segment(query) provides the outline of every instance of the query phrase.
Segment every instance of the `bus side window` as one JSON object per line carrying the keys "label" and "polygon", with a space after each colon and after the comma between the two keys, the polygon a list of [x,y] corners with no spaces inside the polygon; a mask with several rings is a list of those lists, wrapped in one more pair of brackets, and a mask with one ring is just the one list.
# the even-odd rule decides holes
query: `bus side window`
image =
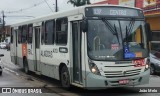
{"label": "bus side window", "polygon": [[46,21],[45,24],[45,30],[44,34],[45,38],[44,41],[45,39],[45,43],[46,45],[50,45],[54,44],[54,39],[55,25],[55,20],[48,20],[50,21]]}
{"label": "bus side window", "polygon": [[27,40],[30,45],[32,43],[33,31],[33,26],[34,25],[30,24],[28,26],[28,31]]}
{"label": "bus side window", "polygon": [[21,37],[22,34],[22,29],[21,31],[22,27],[20,25],[18,28],[18,43],[20,44],[22,40],[22,37],[21,39],[22,36]]}
{"label": "bus side window", "polygon": [[11,41],[9,42],[13,43],[13,36],[14,28],[12,26],[11,31]]}
{"label": "bus side window", "polygon": [[45,25],[43,21],[42,25],[42,29],[41,36],[41,43],[43,46],[44,42],[44,37],[45,29]]}
{"label": "bus side window", "polygon": [[29,26],[26,25],[22,26],[22,43],[27,43],[27,37],[28,33],[27,35],[28,31],[28,27]]}
{"label": "bus side window", "polygon": [[68,19],[66,18],[60,18],[56,20],[56,44],[61,45],[66,45],[67,44],[67,40],[68,26]]}

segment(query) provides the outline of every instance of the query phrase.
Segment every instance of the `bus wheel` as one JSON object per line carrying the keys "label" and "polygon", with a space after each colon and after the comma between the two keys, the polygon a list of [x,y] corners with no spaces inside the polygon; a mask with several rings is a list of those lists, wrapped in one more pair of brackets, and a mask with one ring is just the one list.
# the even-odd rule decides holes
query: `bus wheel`
{"label": "bus wheel", "polygon": [[0,70],[0,75],[2,75],[2,68],[0,66],[1,72]]}
{"label": "bus wheel", "polygon": [[2,71],[0,71],[0,77],[2,75]]}
{"label": "bus wheel", "polygon": [[27,59],[24,59],[24,70],[26,74],[29,74],[29,71]]}
{"label": "bus wheel", "polygon": [[62,87],[66,88],[64,89],[69,89],[70,87],[70,79],[69,72],[66,66],[63,66],[61,70],[61,75],[60,73],[61,77],[61,81]]}
{"label": "bus wheel", "polygon": [[150,74],[153,75],[155,74],[155,69],[154,65],[151,65],[150,68]]}

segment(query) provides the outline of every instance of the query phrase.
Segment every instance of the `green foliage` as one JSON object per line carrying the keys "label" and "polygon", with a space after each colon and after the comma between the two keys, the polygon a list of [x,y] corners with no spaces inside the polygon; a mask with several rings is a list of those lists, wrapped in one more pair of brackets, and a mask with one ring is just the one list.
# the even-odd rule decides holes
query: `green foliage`
{"label": "green foliage", "polygon": [[82,6],[87,4],[91,4],[90,1],[91,0],[70,0],[66,3],[70,3],[74,5],[72,6],[77,6],[75,7]]}

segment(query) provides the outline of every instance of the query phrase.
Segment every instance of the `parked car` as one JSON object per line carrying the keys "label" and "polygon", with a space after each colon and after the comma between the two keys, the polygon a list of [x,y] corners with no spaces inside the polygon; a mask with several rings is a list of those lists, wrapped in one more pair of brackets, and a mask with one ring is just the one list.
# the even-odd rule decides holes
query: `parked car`
{"label": "parked car", "polygon": [[160,71],[160,50],[155,50],[157,51],[152,51],[150,54],[150,64],[151,62],[150,69],[150,74],[152,74],[152,75],[156,73],[159,73]]}
{"label": "parked car", "polygon": [[6,47],[6,43],[5,42],[1,42],[0,44],[0,48],[3,49],[7,48]]}
{"label": "parked car", "polygon": [[6,45],[7,52],[9,49],[10,51],[10,37],[6,37],[5,41]]}
{"label": "parked car", "polygon": [[6,46],[7,51],[11,50],[10,49],[10,43],[7,43]]}
{"label": "parked car", "polygon": [[[3,68],[3,64],[2,63],[1,58],[0,59],[0,75],[2,75]],[[3,57],[4,55],[5,54],[0,54],[0,58],[1,57]]]}
{"label": "parked car", "polygon": [[160,41],[151,41],[151,47],[150,60],[150,65],[151,63],[150,70],[150,74],[154,74],[160,72]]}

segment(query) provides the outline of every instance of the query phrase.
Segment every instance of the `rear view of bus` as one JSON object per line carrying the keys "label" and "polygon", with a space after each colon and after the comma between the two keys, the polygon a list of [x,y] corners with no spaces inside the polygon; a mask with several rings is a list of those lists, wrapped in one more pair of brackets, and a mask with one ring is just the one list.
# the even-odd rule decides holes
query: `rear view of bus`
{"label": "rear view of bus", "polygon": [[86,32],[86,45],[87,50],[86,54],[87,58],[86,62],[88,69],[86,75],[87,73],[87,87],[101,87],[132,86],[144,84],[148,84],[149,82],[149,75],[150,71],[149,69],[148,50],[148,43],[149,39],[147,38],[150,31],[145,29],[149,26],[145,23],[145,19],[142,10],[134,8],[122,7],[116,6],[111,6],[103,7],[105,6],[101,6],[97,7],[86,7],[85,10],[85,16],[86,16],[82,26],[83,27],[83,31]]}

